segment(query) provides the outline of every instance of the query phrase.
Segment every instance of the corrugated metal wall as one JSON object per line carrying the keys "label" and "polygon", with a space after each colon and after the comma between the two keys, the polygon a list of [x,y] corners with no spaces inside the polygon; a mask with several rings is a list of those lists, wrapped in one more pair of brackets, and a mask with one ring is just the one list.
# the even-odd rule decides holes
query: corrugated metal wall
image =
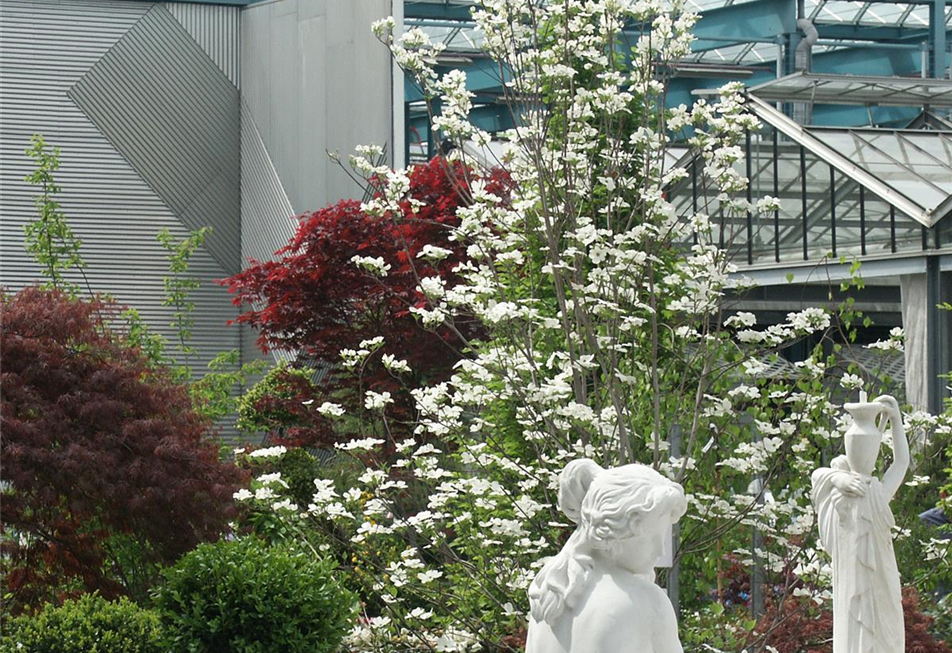
{"label": "corrugated metal wall", "polygon": [[[254,122],[247,107],[242,102],[241,111],[241,179],[242,197],[241,210],[242,232],[242,260],[246,267],[249,260],[264,261],[271,260],[275,252],[286,245],[295,232],[298,223],[292,207]],[[243,325],[243,358],[247,362],[263,356],[256,344],[257,332]],[[274,359],[288,361],[293,360],[293,355],[287,352],[272,352]]]}
{"label": "corrugated metal wall", "polygon": [[277,250],[285,246],[294,234],[297,224],[293,209],[251,115],[247,107],[242,102],[241,115],[241,154],[242,158],[241,173],[242,201],[241,209],[242,221],[242,260],[254,259],[258,261],[268,261]]}
{"label": "corrugated metal wall", "polygon": [[275,0],[246,8],[127,0],[0,0],[0,283],[13,291],[42,277],[23,249],[23,226],[35,218],[34,191],[23,179],[33,168],[24,152],[33,133],[40,133],[62,150],[59,200],[77,236],[83,240],[82,252],[93,291],[110,293],[121,302],[138,309],[153,329],[172,339],[171,309],[162,306],[167,261],[154,235],[165,227],[181,239],[193,228],[211,223],[217,236],[193,258],[191,272],[205,283],[193,296],[196,304],[194,338],[200,366],[220,351],[240,347],[244,361],[256,358],[252,332],[224,325],[237,314],[226,291],[213,282],[237,270],[249,256],[263,261],[288,242],[296,224],[292,213],[317,209],[341,198],[359,196],[360,190],[327,156],[327,150],[340,152],[344,161],[357,144],[389,141],[392,112],[390,56],[369,31],[371,22],[390,13],[390,0]]}
{"label": "corrugated metal wall", "polygon": [[184,27],[232,83],[237,87],[240,83],[240,8],[215,5],[183,3],[176,2],[163,5]]}
{"label": "corrugated metal wall", "polygon": [[[77,236],[83,240],[81,252],[88,265],[87,272],[93,291],[113,294],[121,303],[137,308],[152,327],[171,339],[171,309],[162,306],[164,275],[168,273],[165,254],[154,237],[164,227],[180,238],[189,230],[68,95],[69,90],[102,59],[153,7],[148,3],[112,0],[1,0],[0,5],[0,283],[13,291],[42,277],[40,271],[23,250],[23,226],[35,218],[34,191],[23,179],[33,168],[24,152],[33,133],[42,133],[50,144],[61,147],[61,167],[56,177],[62,189],[59,201]],[[213,282],[228,275],[206,249],[198,251],[190,269],[204,284],[193,296],[196,304],[194,338],[200,366],[216,353],[240,346],[238,329],[224,325],[237,314],[226,291]],[[238,70],[236,46],[230,68]],[[121,85],[111,91],[115,96],[124,93]],[[179,153],[184,159],[191,155],[188,147]],[[135,127],[137,116],[128,116],[129,125]],[[236,225],[240,219],[237,210],[232,218]]]}
{"label": "corrugated metal wall", "polygon": [[170,12],[157,5],[142,17],[67,93],[71,97],[185,225],[194,230],[208,225],[214,228],[205,245],[225,271],[233,275],[240,270],[239,120],[239,92]]}

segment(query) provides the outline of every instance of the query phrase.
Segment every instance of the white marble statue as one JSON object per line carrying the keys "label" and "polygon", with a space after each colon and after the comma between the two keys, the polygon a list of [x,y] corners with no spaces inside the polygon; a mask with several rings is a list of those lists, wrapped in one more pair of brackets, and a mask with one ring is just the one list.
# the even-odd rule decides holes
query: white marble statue
{"label": "white marble statue", "polygon": [[[904,653],[904,626],[901,598],[900,578],[895,559],[891,531],[895,523],[889,504],[902,483],[909,465],[909,451],[899,407],[894,397],[881,396],[868,403],[864,391],[859,402],[844,405],[855,420],[845,435],[845,455],[832,460],[831,467],[818,469],[812,474],[813,501],[817,511],[821,544],[833,559],[833,653]],[[892,435],[893,462],[880,479],[873,475],[887,421]]]}
{"label": "white marble statue", "polygon": [[655,584],[654,564],[663,551],[668,528],[687,511],[683,488],[647,466],[634,464],[605,470],[589,459],[580,459],[567,464],[560,477],[559,506],[578,527],[558,555],[548,560],[531,584],[529,591],[530,617],[526,653],[682,653],[674,610],[665,592]]}

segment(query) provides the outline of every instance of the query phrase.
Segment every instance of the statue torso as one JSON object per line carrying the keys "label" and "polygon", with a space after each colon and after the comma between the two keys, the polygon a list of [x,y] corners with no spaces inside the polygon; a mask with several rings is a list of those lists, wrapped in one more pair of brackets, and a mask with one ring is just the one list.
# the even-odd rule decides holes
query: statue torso
{"label": "statue torso", "polygon": [[680,653],[680,645],[672,649],[671,639],[677,642],[676,625],[672,607],[665,593],[651,581],[625,572],[608,573],[595,569],[588,581],[588,585],[574,609],[566,609],[553,624],[530,622],[526,653],[627,653],[634,650],[640,653]]}

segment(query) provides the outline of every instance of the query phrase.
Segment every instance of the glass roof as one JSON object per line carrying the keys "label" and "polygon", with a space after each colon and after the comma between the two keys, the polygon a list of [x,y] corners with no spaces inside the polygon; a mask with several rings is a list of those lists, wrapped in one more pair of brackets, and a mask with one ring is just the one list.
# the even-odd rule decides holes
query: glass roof
{"label": "glass roof", "polygon": [[856,129],[836,130],[818,128],[809,130],[814,137],[843,155],[931,214],[952,197],[952,135],[936,131]]}
{"label": "glass roof", "polygon": [[[728,45],[718,48],[696,52],[685,58],[686,61],[710,64],[728,64],[754,66],[762,64],[769,64],[773,70],[778,54],[778,45],[771,43],[754,42]],[[826,45],[815,45],[812,50],[813,55],[842,49],[842,46]]]}
{"label": "glass roof", "polygon": [[805,147],[853,182],[864,186],[894,207],[926,227],[932,226],[952,211],[952,134],[936,130],[923,131],[901,130],[805,128],[756,95],[748,94],[748,107],[765,123],[780,131],[789,139]]}
{"label": "glass roof", "polygon": [[676,145],[669,145],[664,152],[664,170],[667,171],[675,167],[690,150],[688,147]]}
{"label": "glass roof", "polygon": [[[928,5],[881,2],[865,2],[857,0],[805,0],[805,14],[818,25],[852,25],[860,27],[894,27],[908,29],[923,29],[928,27]],[[449,51],[470,52],[481,49],[482,37],[473,27],[472,23],[457,16],[451,20],[441,20],[434,18],[409,18],[407,24],[424,28],[433,39],[445,43]],[[747,65],[769,64],[776,61],[778,47],[771,43],[748,43],[727,44],[723,47],[694,53],[686,60],[698,63]],[[736,6],[755,0],[686,0],[687,8],[697,12],[728,6]],[[413,0],[413,4],[458,10],[474,4],[471,0]],[[813,47],[814,55],[843,48],[837,44],[821,43]],[[952,26],[952,2],[946,11],[946,23]]]}
{"label": "glass roof", "polygon": [[[888,26],[908,28],[919,28],[928,27],[929,11],[927,5],[881,2],[871,2],[832,0],[806,0],[805,6],[806,14],[810,19],[820,23],[847,24],[878,26]],[[949,12],[947,19],[952,16]]]}
{"label": "glass roof", "polygon": [[822,74],[798,72],[751,88],[750,92],[765,100],[774,101],[801,101],[819,104],[910,106],[952,107],[952,80],[920,78],[874,77]]}
{"label": "glass roof", "polygon": [[716,238],[740,262],[768,266],[779,262],[818,261],[829,254],[886,257],[918,253],[931,248],[952,249],[952,133],[935,130],[910,130],[803,128],[762,100],[751,98],[747,105],[762,120],[762,128],[750,134],[744,163],[738,163],[738,172],[750,177],[751,200],[770,194],[779,199],[779,210],[768,215],[724,213],[719,193],[703,173],[701,165],[689,155],[680,160],[690,175],[670,188],[670,197],[680,215],[686,216],[699,211],[711,216]]}
{"label": "glass roof", "polygon": [[483,34],[472,27],[464,24],[460,26],[452,26],[444,24],[435,25],[425,20],[414,24],[423,28],[433,42],[439,42],[445,44],[447,52],[481,52],[483,41]]}

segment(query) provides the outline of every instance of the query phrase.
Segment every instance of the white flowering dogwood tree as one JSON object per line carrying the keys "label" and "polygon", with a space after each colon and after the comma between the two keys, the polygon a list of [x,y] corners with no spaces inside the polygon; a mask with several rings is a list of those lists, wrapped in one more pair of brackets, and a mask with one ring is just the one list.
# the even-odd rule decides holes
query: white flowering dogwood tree
{"label": "white flowering dogwood tree", "polygon": [[[365,616],[347,644],[355,651],[422,650],[436,651],[519,650],[527,615],[526,588],[545,556],[556,553],[573,527],[555,506],[558,474],[569,460],[586,455],[607,466],[636,462],[652,465],[684,485],[691,503],[674,557],[683,570],[682,597],[724,592],[724,557],[761,566],[776,604],[800,594],[821,603],[829,587],[824,557],[817,551],[808,487],[809,472],[839,447],[846,425],[841,409],[828,398],[834,389],[876,391],[876,378],[860,368],[836,363],[835,348],[848,345],[853,312],[809,306],[778,324],[759,326],[753,314],[731,311],[731,303],[745,288],[716,224],[704,213],[678,214],[666,191],[688,173],[664,155],[673,139],[687,140],[727,213],[773,212],[777,200],[767,197],[748,202],[740,143],[759,127],[737,85],[726,85],[716,101],[665,110],[667,80],[676,62],[689,53],[695,15],[660,0],[483,0],[472,13],[487,54],[494,60],[516,127],[501,136],[507,154],[495,162],[511,179],[505,196],[487,191],[481,162],[470,156],[493,138],[468,120],[473,99],[462,71],[434,72],[442,48],[418,28],[396,35],[393,20],[377,22],[373,29],[439,112],[431,113],[432,130],[457,146],[451,153],[463,166],[448,166],[464,199],[453,239],[466,245],[470,261],[458,267],[459,282],[449,285],[439,276],[418,278],[423,304],[409,308],[425,327],[451,327],[462,316],[481,320],[486,337],[468,344],[451,380],[414,391],[417,413],[409,438],[393,441],[390,393],[366,387],[359,437],[339,446],[339,456],[353,456],[367,468],[349,486],[318,478],[310,505],[292,504],[280,475],[262,475],[236,497],[278,516],[288,537],[302,538],[320,555],[336,555],[353,571],[365,599]],[[354,169],[376,183],[377,194],[362,210],[397,220],[409,189],[408,172],[379,166],[370,146],[353,158]],[[781,349],[801,339],[817,345],[807,360],[771,374]],[[358,374],[363,360],[379,354],[379,341],[341,352],[341,366]],[[385,277],[394,262],[355,255],[352,262],[374,276]],[[330,400],[311,407],[330,419],[348,420],[342,407]],[[876,346],[887,356],[902,350],[901,332]],[[383,363],[396,379],[411,369],[392,354]],[[448,251],[431,246],[419,255],[440,260]],[[911,430],[937,427],[921,416]],[[751,651],[768,637],[751,632]]]}

